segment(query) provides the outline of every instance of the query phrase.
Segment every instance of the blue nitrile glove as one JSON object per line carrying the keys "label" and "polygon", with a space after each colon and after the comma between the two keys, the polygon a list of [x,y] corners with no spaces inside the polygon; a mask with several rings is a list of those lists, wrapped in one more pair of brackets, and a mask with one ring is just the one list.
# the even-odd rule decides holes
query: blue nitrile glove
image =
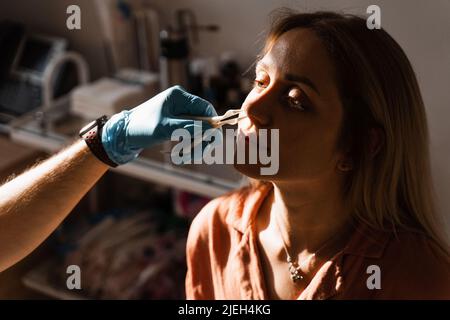
{"label": "blue nitrile glove", "polygon": [[[188,130],[193,137],[194,133],[194,120],[178,119],[179,115],[184,114],[199,116],[216,116],[217,114],[214,108],[209,102],[187,92],[181,86],[174,86],[162,92],[145,102],[131,110],[126,110],[114,115],[105,124],[102,131],[102,143],[107,154],[111,160],[118,164],[124,164],[136,158],[144,148],[153,146],[171,139],[171,135],[173,131],[179,128],[183,128]],[[202,121],[202,132],[212,127],[207,122]]]}

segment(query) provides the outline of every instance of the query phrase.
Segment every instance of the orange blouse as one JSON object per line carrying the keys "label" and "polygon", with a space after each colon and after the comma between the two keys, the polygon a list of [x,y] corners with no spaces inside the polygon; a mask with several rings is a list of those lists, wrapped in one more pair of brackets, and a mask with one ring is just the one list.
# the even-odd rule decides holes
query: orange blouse
{"label": "orange blouse", "polygon": [[[410,232],[397,232],[396,237],[391,233],[370,230],[362,227],[354,231],[348,243],[343,250],[322,266],[298,299],[450,299],[450,257],[425,236]],[[268,299],[265,282],[258,251],[255,217],[262,202],[272,187],[271,185],[262,185],[257,188],[245,188],[213,200],[204,207],[194,220],[190,229],[187,244],[187,258],[186,295],[187,299]],[[381,288],[368,288],[367,282],[373,271],[368,267],[372,265],[379,266]]]}

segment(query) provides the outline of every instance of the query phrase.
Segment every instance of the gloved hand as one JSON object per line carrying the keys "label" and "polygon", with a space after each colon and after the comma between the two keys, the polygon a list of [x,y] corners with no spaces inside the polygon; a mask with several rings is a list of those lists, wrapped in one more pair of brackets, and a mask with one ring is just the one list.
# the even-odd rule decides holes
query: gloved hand
{"label": "gloved hand", "polygon": [[[170,139],[173,131],[179,128],[187,129],[192,136],[194,133],[194,120],[177,119],[176,117],[182,114],[186,114],[200,116],[216,116],[217,114],[213,106],[208,102],[183,90],[181,86],[174,86],[162,92],[145,102],[131,110],[126,110],[114,115],[105,124],[102,131],[102,143],[105,150],[110,159],[118,164],[124,164],[136,158],[144,148],[156,145]],[[212,127],[207,122],[202,121],[202,132]]]}

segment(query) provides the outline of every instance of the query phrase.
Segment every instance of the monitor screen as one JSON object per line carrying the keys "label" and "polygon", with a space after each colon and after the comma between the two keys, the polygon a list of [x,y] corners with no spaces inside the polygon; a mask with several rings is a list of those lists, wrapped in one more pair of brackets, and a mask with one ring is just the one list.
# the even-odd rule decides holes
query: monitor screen
{"label": "monitor screen", "polygon": [[33,38],[28,38],[25,43],[19,62],[18,69],[25,69],[40,73],[43,72],[46,65],[47,60],[49,57],[51,52],[52,44],[44,40],[37,39]]}

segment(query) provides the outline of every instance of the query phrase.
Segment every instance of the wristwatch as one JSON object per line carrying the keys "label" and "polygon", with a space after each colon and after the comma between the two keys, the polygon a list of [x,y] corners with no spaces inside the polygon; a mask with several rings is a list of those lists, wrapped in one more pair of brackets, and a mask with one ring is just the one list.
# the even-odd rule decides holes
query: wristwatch
{"label": "wristwatch", "polygon": [[111,167],[117,167],[117,164],[110,159],[107,154],[103,146],[101,137],[102,129],[104,125],[108,119],[106,115],[104,115],[99,118],[93,121],[85,126],[80,130],[79,135],[85,142],[91,151],[98,159]]}

